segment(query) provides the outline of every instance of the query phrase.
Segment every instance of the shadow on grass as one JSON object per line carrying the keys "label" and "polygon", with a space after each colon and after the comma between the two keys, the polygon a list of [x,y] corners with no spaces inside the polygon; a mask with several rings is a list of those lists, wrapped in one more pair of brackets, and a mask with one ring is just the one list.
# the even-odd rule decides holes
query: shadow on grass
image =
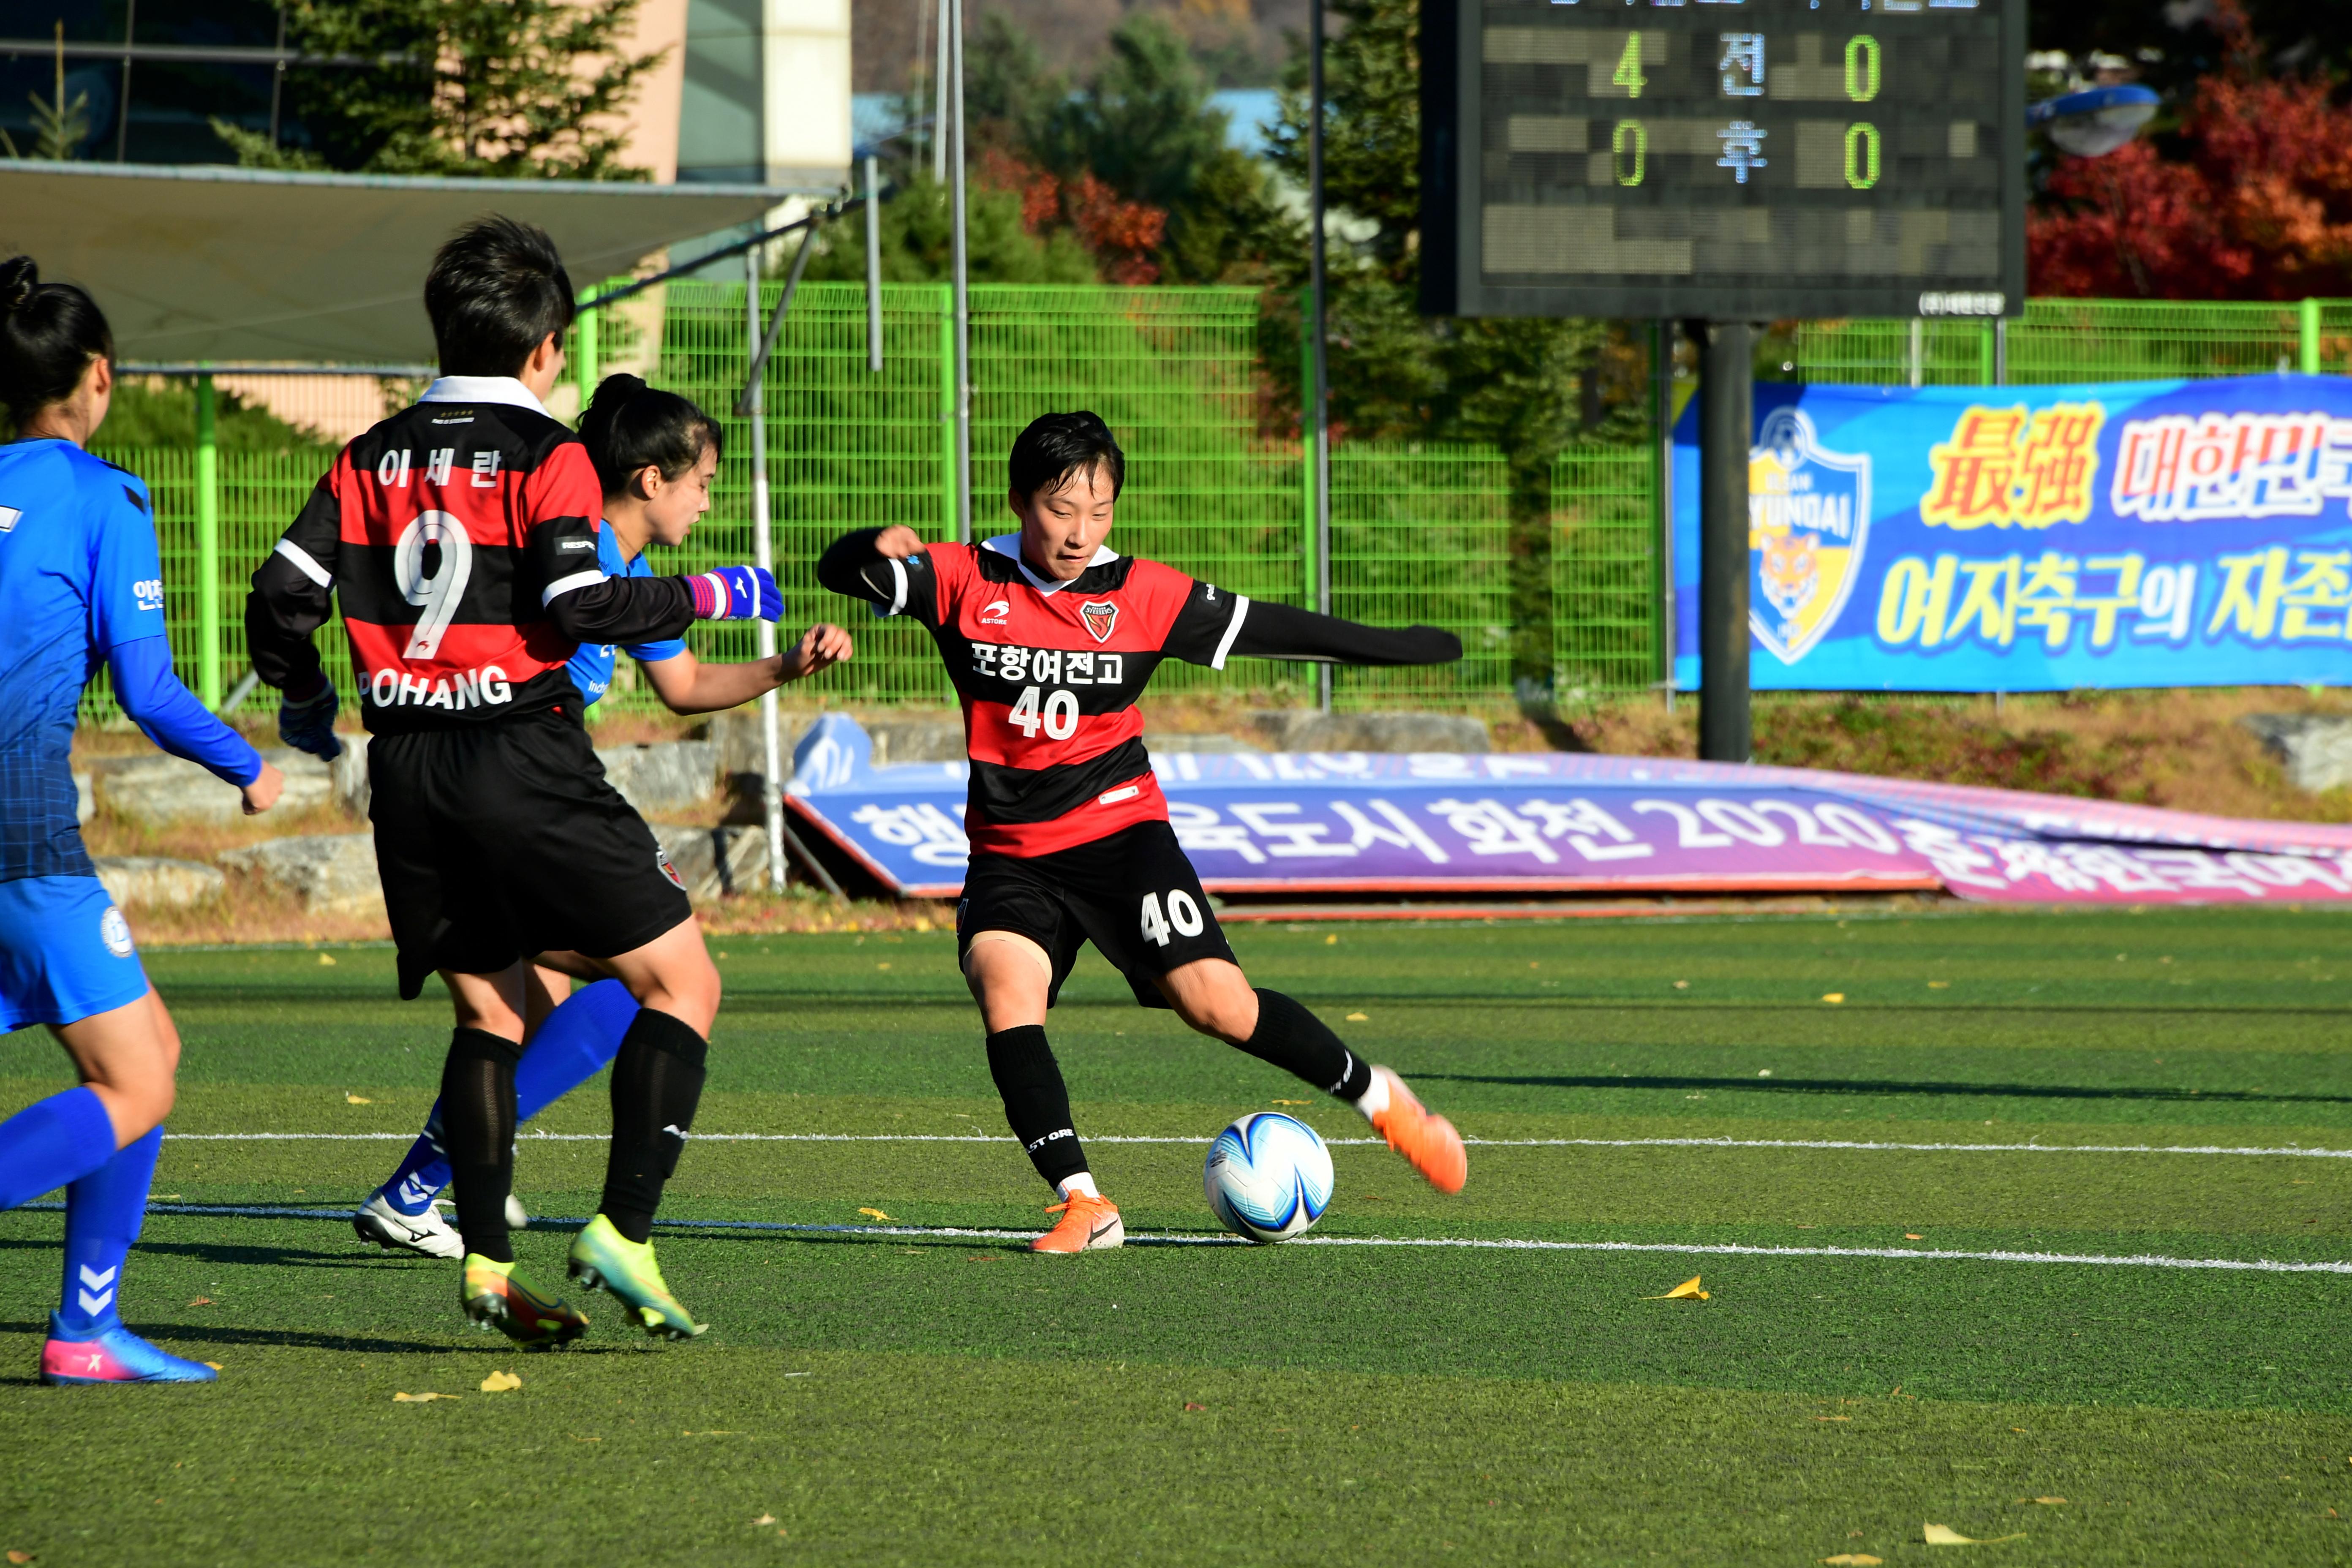
{"label": "shadow on grass", "polygon": [[1620,1075],[1490,1075],[1423,1072],[1414,1074],[1415,1081],[1446,1081],[1528,1088],[1738,1091],[1774,1095],[1906,1096],[2160,1101],[2191,1103],[2296,1104],[2352,1104],[2352,1095],[2270,1093],[2253,1090],[2195,1089],[2154,1087],[2047,1085],[1859,1079],[1829,1079]]}

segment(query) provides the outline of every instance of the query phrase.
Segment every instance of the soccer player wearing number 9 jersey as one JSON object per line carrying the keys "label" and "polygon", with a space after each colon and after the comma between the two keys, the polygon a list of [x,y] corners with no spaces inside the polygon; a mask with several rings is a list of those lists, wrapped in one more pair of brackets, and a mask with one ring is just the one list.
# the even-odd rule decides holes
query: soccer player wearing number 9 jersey
{"label": "soccer player wearing number 9 jersey", "polygon": [[1160,563],[1120,556],[1106,543],[1124,476],[1124,454],[1100,417],[1079,412],[1043,416],[1021,433],[1011,453],[1009,501],[1021,531],[976,544],[925,544],[906,526],[854,532],[835,542],[818,565],[823,585],[925,626],[940,647],[962,702],[971,770],[966,830],[973,849],[957,919],[962,968],[982,1014],[990,1067],[1013,1132],[1059,1198],[1060,1220],[1034,1247],[1066,1254],[1121,1245],[1120,1215],[1093,1181],[1044,1024],[1083,943],[1089,942],[1126,975],[1139,1005],[1172,1008],[1190,1026],[1239,1047],[1351,1104],[1435,1187],[1458,1193],[1466,1178],[1466,1152],[1449,1121],[1426,1110],[1393,1071],[1357,1058],[1326,1025],[1287,994],[1250,986],[1176,837],[1141,740],[1136,700],[1160,662],[1171,657],[1220,669],[1234,655],[1371,665],[1436,664],[1460,658],[1459,639],[1436,628],[1381,629],[1232,594]]}

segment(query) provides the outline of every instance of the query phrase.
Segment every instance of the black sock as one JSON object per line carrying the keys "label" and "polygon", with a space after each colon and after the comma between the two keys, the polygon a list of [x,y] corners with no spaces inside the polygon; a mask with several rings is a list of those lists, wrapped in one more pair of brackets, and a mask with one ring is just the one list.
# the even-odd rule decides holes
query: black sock
{"label": "black sock", "polygon": [[986,1042],[990,1069],[1003,1102],[1008,1122],[1042,1178],[1058,1189],[1061,1183],[1089,1169],[1079,1141],[1074,1130],[1066,1088],[1042,1026],[1024,1026],[989,1034]]}
{"label": "black sock", "polygon": [[513,1143],[517,1126],[515,1068],[523,1047],[477,1028],[454,1029],[441,1086],[441,1142],[451,1170],[458,1227],[467,1251],[500,1262],[513,1261],[505,1211],[512,1178]]}
{"label": "black sock", "polygon": [[624,1036],[612,1069],[610,1093],[614,1125],[606,1181],[599,1209],[625,1237],[635,1243],[646,1242],[667,1178],[675,1173],[704,1084],[708,1043],[677,1017],[648,1007],[640,1009]]}
{"label": "black sock", "polygon": [[1296,1000],[1284,994],[1259,988],[1260,1015],[1254,1035],[1238,1047],[1351,1104],[1370,1087],[1371,1066],[1354,1056],[1325,1024]]}

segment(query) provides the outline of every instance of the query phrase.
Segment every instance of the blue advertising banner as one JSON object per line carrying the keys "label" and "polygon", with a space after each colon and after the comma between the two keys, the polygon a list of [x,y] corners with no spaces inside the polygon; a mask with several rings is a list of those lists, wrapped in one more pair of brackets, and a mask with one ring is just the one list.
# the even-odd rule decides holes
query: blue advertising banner
{"label": "blue advertising banner", "polygon": [[[1757,689],[2017,691],[2168,686],[2352,684],[2352,379],[2281,375],[2207,381],[1914,389],[1759,384],[1750,472],[1752,683]],[[1675,686],[1698,687],[1698,413],[1695,399],[1675,431]]]}

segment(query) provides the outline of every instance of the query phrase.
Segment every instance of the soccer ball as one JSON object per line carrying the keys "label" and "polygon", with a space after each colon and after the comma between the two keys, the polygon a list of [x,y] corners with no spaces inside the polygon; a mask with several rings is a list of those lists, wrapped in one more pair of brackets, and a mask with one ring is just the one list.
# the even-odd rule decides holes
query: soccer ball
{"label": "soccer ball", "polygon": [[1256,1111],[1235,1121],[1213,1142],[1203,1174],[1207,1201],[1220,1222],[1235,1234],[1255,1242],[1274,1243],[1305,1231],[1318,1220],[1328,1204],[1334,1187],[1334,1172],[1328,1148],[1312,1128],[1290,1115]]}

